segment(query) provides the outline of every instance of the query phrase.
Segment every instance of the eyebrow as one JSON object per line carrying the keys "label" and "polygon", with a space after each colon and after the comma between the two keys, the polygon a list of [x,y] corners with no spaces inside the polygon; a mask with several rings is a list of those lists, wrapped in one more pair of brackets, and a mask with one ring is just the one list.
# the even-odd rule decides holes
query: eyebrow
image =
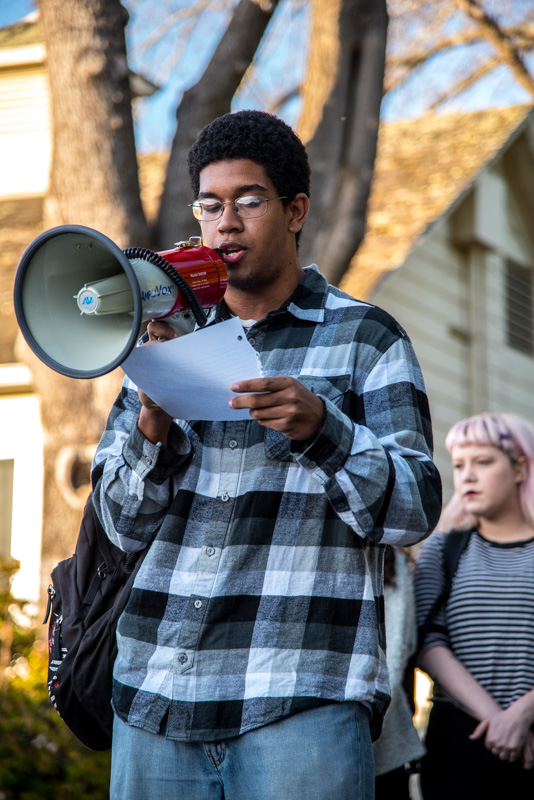
{"label": "eyebrow", "polygon": [[[248,185],[243,185],[235,189],[234,192],[237,198],[245,194],[251,192],[263,191],[267,191],[267,187],[259,184],[252,184]],[[208,198],[217,198],[217,193],[207,191],[209,192],[199,192],[198,197],[199,199]]]}

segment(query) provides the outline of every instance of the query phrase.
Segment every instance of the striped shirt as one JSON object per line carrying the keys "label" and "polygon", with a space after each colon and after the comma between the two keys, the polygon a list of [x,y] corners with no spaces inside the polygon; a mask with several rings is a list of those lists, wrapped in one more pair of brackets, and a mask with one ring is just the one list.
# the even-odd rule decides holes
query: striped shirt
{"label": "striped shirt", "polygon": [[[438,612],[423,644],[424,649],[436,645],[444,645],[450,648],[456,657],[504,709],[534,687],[534,540],[498,544],[487,540],[474,531],[463,553],[452,581],[450,597],[445,607]],[[446,534],[436,532],[422,545],[416,566],[415,581],[418,621],[420,626],[443,588],[444,577],[441,553]],[[434,691],[436,698],[444,699],[437,685]]]}
{"label": "striped shirt", "polygon": [[[234,736],[307,708],[331,701],[359,701],[369,708],[373,730],[378,731],[389,699],[385,654],[381,541],[408,546],[429,534],[440,513],[440,480],[432,459],[432,441],[428,405],[420,370],[407,336],[388,314],[330,287],[315,267],[310,267],[286,304],[251,326],[246,336],[259,354],[264,376],[286,374],[295,377],[324,400],[326,413],[323,430],[312,443],[301,444],[252,420],[231,422],[174,421],[167,446],[151,444],[136,427],[140,406],[135,387],[127,380],[113,408],[94,461],[95,505],[111,540],[128,552],[151,544],[118,627],[118,652],[114,672],[113,709],[125,722],[157,733],[165,716],[168,737],[179,740],[213,740]],[[211,325],[230,315],[224,300],[210,316]]]}

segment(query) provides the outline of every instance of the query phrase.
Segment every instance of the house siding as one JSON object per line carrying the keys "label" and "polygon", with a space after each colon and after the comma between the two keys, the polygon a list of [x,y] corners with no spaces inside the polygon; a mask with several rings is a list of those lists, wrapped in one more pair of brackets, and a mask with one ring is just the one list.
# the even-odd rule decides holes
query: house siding
{"label": "house siding", "polygon": [[0,198],[40,196],[46,191],[50,165],[50,118],[47,77],[44,65],[30,65],[26,67],[4,68],[0,70]]}
{"label": "house siding", "polygon": [[[444,447],[444,439],[451,425],[462,418],[485,411],[516,413],[534,424],[534,357],[509,347],[506,341],[506,269],[508,258],[534,270],[534,239],[529,230],[522,204],[516,196],[514,186],[497,163],[476,182],[471,192],[456,210],[436,224],[401,267],[393,272],[377,286],[370,300],[394,315],[410,336],[421,364],[429,397],[434,429],[436,460],[444,481],[444,500],[448,500],[452,493],[452,474],[449,456]],[[455,231],[462,231],[461,247],[456,244]],[[533,172],[531,185],[534,186],[534,163],[523,165]]]}
{"label": "house siding", "polygon": [[444,481],[444,496],[447,500],[451,495],[452,475],[449,456],[444,446],[445,437],[452,423],[470,414],[470,386],[468,328],[468,290],[466,264],[462,253],[450,243],[449,222],[441,221],[432,231],[417,250],[410,255],[401,269],[395,271],[376,288],[371,300],[392,314],[406,330],[411,339],[420,362],[429,398],[434,430],[435,459]]}

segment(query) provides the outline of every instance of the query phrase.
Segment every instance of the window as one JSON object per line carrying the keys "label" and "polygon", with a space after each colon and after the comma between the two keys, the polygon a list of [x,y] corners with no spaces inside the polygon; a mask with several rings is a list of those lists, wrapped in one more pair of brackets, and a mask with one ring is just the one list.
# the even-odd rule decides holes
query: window
{"label": "window", "polygon": [[506,341],[508,346],[529,355],[534,355],[534,271],[509,261],[506,268]]}
{"label": "window", "polygon": [[0,557],[5,558],[9,558],[11,554],[12,519],[14,460],[10,459],[0,460]]}

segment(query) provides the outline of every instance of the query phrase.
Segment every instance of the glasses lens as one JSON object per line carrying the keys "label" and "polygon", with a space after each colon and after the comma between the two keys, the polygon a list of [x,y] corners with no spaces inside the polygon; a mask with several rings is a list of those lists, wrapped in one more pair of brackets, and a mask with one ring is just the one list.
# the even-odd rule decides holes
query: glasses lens
{"label": "glasses lens", "polygon": [[238,215],[243,218],[252,218],[261,216],[265,213],[267,205],[267,200],[260,196],[247,196],[236,199],[236,207]]}
{"label": "glasses lens", "polygon": [[200,221],[209,221],[218,219],[222,216],[225,205],[233,205],[234,209],[238,216],[245,219],[258,217],[264,215],[267,209],[268,199],[261,196],[246,196],[235,199],[235,202],[227,201],[223,203],[216,200],[207,200],[197,201],[190,206],[196,219]]}
{"label": "glasses lens", "polygon": [[218,201],[196,201],[192,206],[194,216],[198,219],[202,221],[214,220],[220,217],[222,213],[223,204]]}

